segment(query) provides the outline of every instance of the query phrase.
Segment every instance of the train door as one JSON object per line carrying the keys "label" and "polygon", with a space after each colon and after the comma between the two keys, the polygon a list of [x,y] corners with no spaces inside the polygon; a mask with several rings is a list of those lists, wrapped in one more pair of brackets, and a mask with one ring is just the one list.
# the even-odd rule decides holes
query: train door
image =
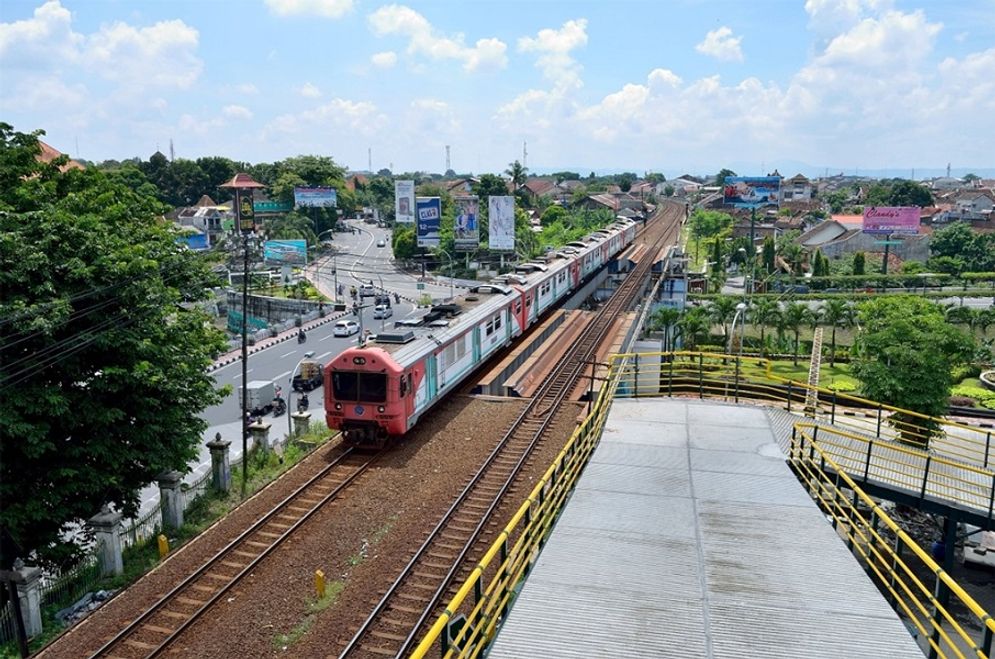
{"label": "train door", "polygon": [[472,330],[471,338],[472,348],[472,355],[473,363],[478,364],[481,359],[480,330],[479,326],[475,326]]}
{"label": "train door", "polygon": [[426,381],[428,397],[428,401],[434,400],[438,392],[437,365],[436,354],[430,354],[426,359]]}
{"label": "train door", "polygon": [[576,259],[571,262],[569,267],[571,280],[572,284],[572,288],[578,288],[581,278],[580,273],[580,263]]}

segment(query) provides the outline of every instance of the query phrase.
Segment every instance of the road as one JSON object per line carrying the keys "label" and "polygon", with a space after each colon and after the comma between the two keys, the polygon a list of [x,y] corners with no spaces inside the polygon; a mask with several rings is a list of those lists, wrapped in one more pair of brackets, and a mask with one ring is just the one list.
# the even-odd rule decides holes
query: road
{"label": "road", "polygon": [[[425,283],[419,288],[417,279],[396,269],[393,262],[389,231],[367,224],[349,221],[349,226],[357,228],[357,233],[336,233],[333,239],[335,256],[321,259],[309,271],[309,276],[329,297],[333,297],[335,281],[344,286],[345,300],[351,302],[348,288],[373,281],[374,285],[402,296],[400,303],[394,305],[394,316],[386,321],[373,318],[372,298],[363,299],[362,326],[374,333],[411,313],[415,306],[412,301],[427,293],[438,301],[449,297],[450,286]],[[326,323],[308,332],[305,345],[288,340],[250,355],[248,362],[248,380],[273,380],[282,387],[285,399],[290,389],[292,373],[308,351],[314,351],[313,359],[326,362],[347,347],[357,343],[359,335],[336,337],[332,335],[333,323]],[[239,460],[242,451],[239,397],[235,392],[220,403],[203,411],[201,416],[208,424],[198,458],[184,478],[184,482],[193,482],[210,470],[210,456],[205,444],[218,434],[231,441],[230,454],[232,462]],[[235,390],[242,385],[241,361],[237,360],[213,372],[218,386],[229,385]],[[158,486],[151,484],[141,491],[141,515],[153,509],[159,502]],[[309,394],[312,422],[323,422],[323,390],[319,388]],[[271,440],[283,437],[288,431],[289,414],[277,418],[267,415],[266,422],[272,424],[270,434]],[[297,406],[296,394],[290,404],[292,410]],[[382,239],[385,247],[376,247]],[[458,295],[461,290],[457,285],[455,291]]]}

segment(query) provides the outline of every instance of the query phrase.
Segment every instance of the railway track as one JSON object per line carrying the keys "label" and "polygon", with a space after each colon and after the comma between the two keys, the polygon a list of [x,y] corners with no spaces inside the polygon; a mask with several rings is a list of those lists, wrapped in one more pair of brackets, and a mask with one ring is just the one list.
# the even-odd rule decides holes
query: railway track
{"label": "railway track", "polygon": [[[340,653],[340,657],[401,657],[410,650],[417,638],[418,631],[431,616],[477,541],[483,535],[492,515],[553,420],[555,415],[609,331],[614,319],[631,307],[645,283],[652,264],[652,250],[637,266],[558,363],[522,412],[409,562],[358,630]],[[672,236],[680,224],[676,220],[674,230],[665,230],[655,244],[657,248]]]}
{"label": "railway track", "polygon": [[329,464],[248,528],[96,651],[91,657],[113,657],[123,659],[158,657],[225,594],[328,502],[335,498],[375,460],[379,455],[358,453],[353,449],[346,449]]}

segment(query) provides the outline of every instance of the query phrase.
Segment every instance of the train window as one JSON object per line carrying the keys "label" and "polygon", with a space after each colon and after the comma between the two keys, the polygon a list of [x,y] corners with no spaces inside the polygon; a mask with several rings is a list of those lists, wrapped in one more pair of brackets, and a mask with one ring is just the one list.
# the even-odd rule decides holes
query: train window
{"label": "train window", "polygon": [[494,317],[494,329],[497,330],[501,328],[502,324],[500,315],[498,315]]}
{"label": "train window", "polygon": [[466,352],[466,339],[462,337],[456,341],[456,359],[460,359],[465,356]]}
{"label": "train window", "polygon": [[332,375],[333,392],[336,400],[345,401],[353,401],[358,400],[358,389],[359,373],[351,372],[334,371]]}
{"label": "train window", "polygon": [[404,398],[407,392],[408,381],[408,377],[402,375],[399,382],[400,393],[400,397]]}
{"label": "train window", "polygon": [[515,303],[515,313],[517,314],[521,313],[521,300],[516,300]]}
{"label": "train window", "polygon": [[385,402],[387,397],[387,378],[386,374],[371,373],[362,373],[359,379],[359,396],[358,400],[362,402]]}
{"label": "train window", "polygon": [[489,337],[494,333],[494,326],[493,319],[489,319],[485,325],[485,335]]}

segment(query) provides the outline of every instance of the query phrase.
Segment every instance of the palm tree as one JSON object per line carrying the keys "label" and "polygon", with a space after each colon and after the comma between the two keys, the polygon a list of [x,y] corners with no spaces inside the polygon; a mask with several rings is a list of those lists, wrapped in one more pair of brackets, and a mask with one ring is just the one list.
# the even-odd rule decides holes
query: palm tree
{"label": "palm tree", "polygon": [[651,326],[656,329],[662,329],[664,335],[662,349],[665,352],[673,350],[673,343],[672,339],[676,339],[676,324],[681,319],[681,314],[680,310],[674,307],[661,307],[656,310],[651,318]]}
{"label": "palm tree", "polygon": [[509,176],[516,192],[524,184],[527,178],[528,168],[523,166],[517,159],[514,162],[509,164],[509,168],[503,172]]}
{"label": "palm tree", "polygon": [[800,338],[800,331],[802,326],[808,323],[811,316],[811,312],[805,304],[797,302],[792,302],[786,306],[783,312],[783,319],[784,327],[791,330],[794,334],[794,358],[793,363],[797,367]]}
{"label": "palm tree", "polygon": [[678,322],[678,327],[681,329],[682,335],[686,340],[688,349],[693,350],[697,345],[699,335],[706,333],[712,325],[707,310],[701,307],[693,307],[686,310]]}
{"label": "palm tree", "polygon": [[967,325],[973,334],[974,325],[977,319],[971,308],[963,306],[949,306],[945,312],[945,318],[948,323],[962,325]]}
{"label": "palm tree", "polygon": [[720,295],[714,299],[709,308],[709,314],[715,323],[720,324],[723,330],[723,337],[728,339],[728,322],[733,319],[736,311],[737,300],[730,296]]}
{"label": "palm tree", "polygon": [[749,314],[752,322],[760,327],[761,357],[763,354],[765,343],[765,333],[766,327],[775,325],[777,317],[781,314],[778,304],[775,300],[768,298],[759,298],[750,307]]}
{"label": "palm tree", "polygon": [[825,323],[831,326],[832,330],[831,339],[831,354],[830,365],[833,366],[835,362],[836,338],[837,328],[841,326],[847,326],[849,321],[848,313],[850,306],[846,301],[838,298],[833,298],[828,300],[822,308],[822,316]]}

